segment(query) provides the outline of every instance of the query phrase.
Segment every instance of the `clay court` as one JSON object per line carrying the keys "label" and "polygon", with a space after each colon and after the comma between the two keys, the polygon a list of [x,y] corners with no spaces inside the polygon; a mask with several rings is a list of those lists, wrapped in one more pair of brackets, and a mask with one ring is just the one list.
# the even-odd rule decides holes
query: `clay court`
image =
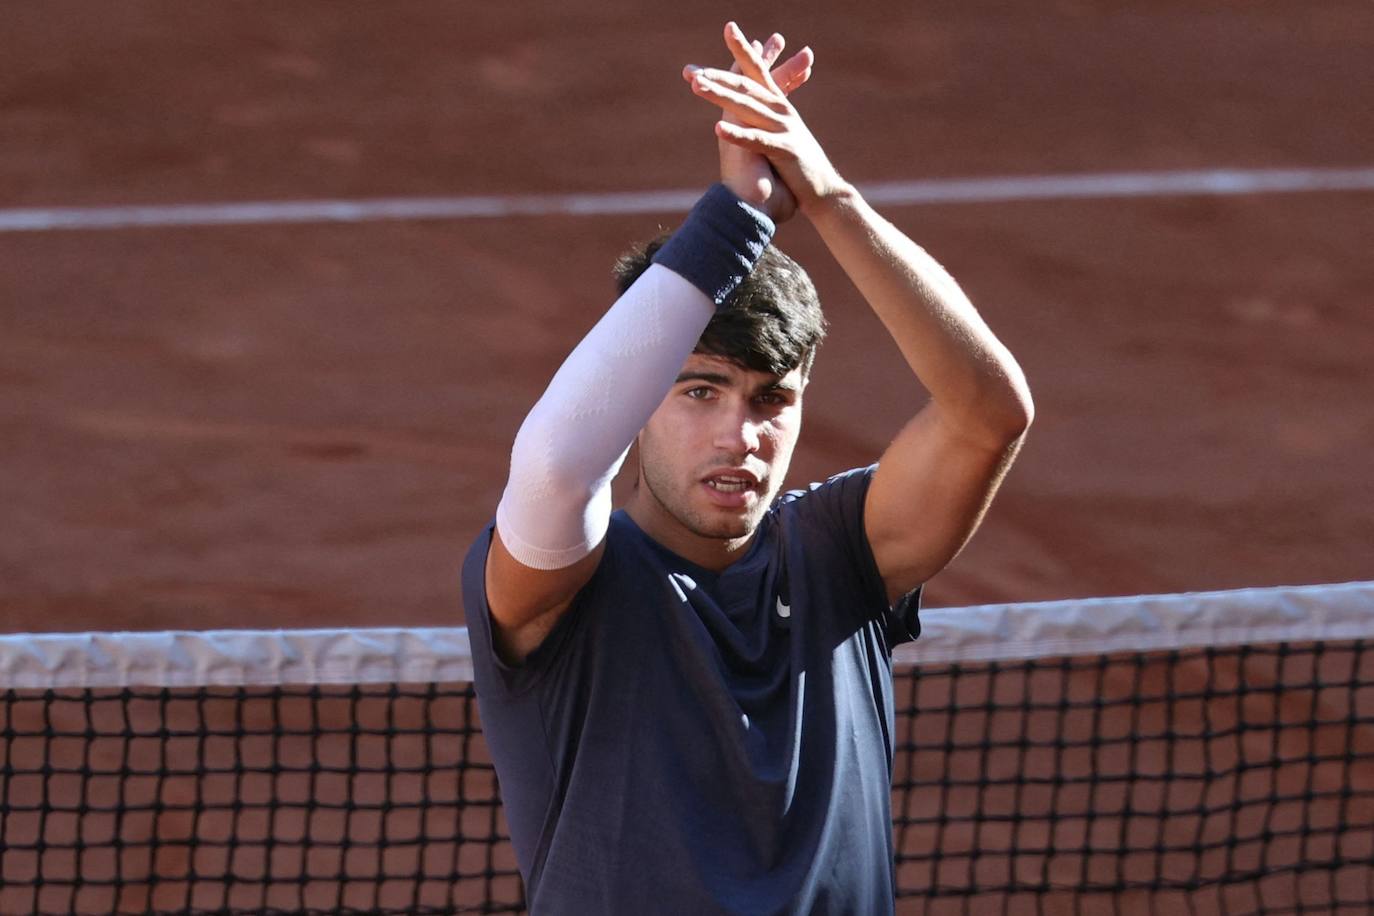
{"label": "clay court", "polygon": [[[457,568],[468,543],[494,512],[514,431],[558,363],[611,300],[610,264],[626,244],[677,224],[682,207],[617,212],[616,195],[700,190],[714,178],[713,114],[680,81],[681,65],[721,60],[720,24],[734,16],[749,33],[774,28],[817,51],[815,78],[793,99],[842,172],[862,187],[977,179],[1217,172],[1365,175],[1365,188],[1242,193],[1113,191],[888,205],[879,208],[948,267],[1027,371],[1038,409],[1032,435],[976,540],[926,590],[928,607],[1372,579],[1374,412],[1374,7],[1364,0],[1006,4],[993,1],[794,5],[772,16],[713,3],[674,6],[313,2],[282,5],[50,2],[7,10],[0,53],[0,218],[160,205],[462,199],[525,213],[417,219],[252,220],[230,225],[22,228],[0,230],[0,631],[456,625],[462,621]],[[888,337],[800,218],[776,239],[811,271],[830,316],[790,482],[797,485],[873,460],[924,398]],[[589,194],[582,213],[538,212],[542,201]]]}
{"label": "clay court", "polygon": [[[557,364],[610,299],[609,264],[626,243],[675,224],[680,212],[660,214],[0,233],[0,391],[6,445],[0,467],[7,519],[0,534],[0,602],[7,631],[456,623],[456,567],[467,542],[493,512],[513,431]],[[1025,367],[1037,400],[1037,426],[981,534],[928,591],[931,605],[1367,579],[1374,536],[1372,323],[1374,195],[1334,192],[998,202],[886,208],[891,218],[948,266]],[[497,8],[429,3],[219,7],[189,16],[179,5],[56,3],[12,10],[2,38],[0,193],[11,208],[695,189],[712,180],[711,114],[678,79],[681,63],[719,58],[720,4],[639,15],[633,6]],[[859,181],[1241,168],[1364,167],[1374,161],[1374,9],[1362,1],[1313,3],[1058,3],[1018,9],[999,3],[878,4],[744,17],[748,29],[776,28],[817,49],[817,75],[795,100],[846,176]],[[804,224],[784,226],[778,241],[812,270],[832,318],[792,479],[797,484],[873,459],[923,397],[885,335]]]}

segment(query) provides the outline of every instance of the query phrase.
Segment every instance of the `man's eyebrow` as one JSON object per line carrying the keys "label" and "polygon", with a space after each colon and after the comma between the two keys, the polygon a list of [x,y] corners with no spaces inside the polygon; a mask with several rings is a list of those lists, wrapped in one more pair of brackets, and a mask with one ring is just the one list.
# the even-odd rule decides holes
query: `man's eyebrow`
{"label": "man's eyebrow", "polygon": [[[687,381],[699,381],[724,387],[728,387],[735,383],[736,379],[723,373],[704,371],[687,371],[680,374],[675,380],[675,384]],[[794,393],[800,390],[800,386],[794,381],[783,378],[776,378],[756,386],[755,390],[762,392],[780,391],[790,393]]]}
{"label": "man's eyebrow", "polygon": [[786,379],[778,379],[774,381],[761,386],[761,390],[770,391],[776,390],[780,391],[795,392],[799,390],[800,386],[794,381]]}
{"label": "man's eyebrow", "polygon": [[729,385],[732,380],[729,376],[721,373],[715,373],[699,371],[695,372],[683,372],[675,379],[675,384],[691,380],[702,381],[719,385]]}

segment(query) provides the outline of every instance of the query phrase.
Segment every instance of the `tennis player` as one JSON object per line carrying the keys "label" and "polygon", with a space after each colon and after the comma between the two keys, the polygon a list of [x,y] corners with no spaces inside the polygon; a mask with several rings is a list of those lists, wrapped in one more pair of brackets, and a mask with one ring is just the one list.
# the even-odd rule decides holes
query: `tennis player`
{"label": "tennis player", "polygon": [[[697,96],[719,109],[722,182],[708,190],[672,237],[621,260],[622,295],[568,357],[519,429],[495,520],[476,540],[463,567],[463,584],[480,709],[533,914],[891,914],[896,893],[889,803],[893,748],[892,647],[916,636],[919,587],[953,558],[975,530],[1032,421],[1032,402],[1020,369],[946,272],[843,181],[787,97],[812,74],[809,48],[776,66],[784,41],[750,42],[732,22],[724,32],[734,69],[687,67],[683,76]],[[779,495],[801,424],[810,368],[825,327],[814,289],[802,269],[770,244],[774,226],[803,213],[885,326],[930,397],[873,465]],[[637,485],[624,508],[613,512],[610,482],[637,441]]]}

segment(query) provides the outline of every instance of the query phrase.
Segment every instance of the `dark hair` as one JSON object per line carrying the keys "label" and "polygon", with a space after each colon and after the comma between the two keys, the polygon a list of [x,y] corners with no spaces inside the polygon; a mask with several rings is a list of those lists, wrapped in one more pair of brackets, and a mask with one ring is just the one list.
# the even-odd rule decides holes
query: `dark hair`
{"label": "dark hair", "polygon": [[[780,375],[800,367],[803,378],[809,376],[817,348],[825,335],[826,323],[814,285],[802,267],[776,247],[769,245],[729,301],[719,308],[701,335],[695,351],[725,358],[753,370]],[[632,248],[619,257],[614,270],[618,290],[622,295],[649,266],[655,253],[671,235],[666,234]]]}

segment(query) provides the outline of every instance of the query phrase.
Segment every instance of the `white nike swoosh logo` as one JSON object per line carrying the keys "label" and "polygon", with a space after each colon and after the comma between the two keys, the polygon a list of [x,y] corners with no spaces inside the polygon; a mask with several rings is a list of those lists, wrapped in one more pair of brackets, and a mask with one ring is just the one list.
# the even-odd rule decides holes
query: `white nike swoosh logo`
{"label": "white nike swoosh logo", "polygon": [[776,607],[778,615],[783,618],[789,618],[791,611],[789,605],[784,603],[781,598],[778,598]]}

